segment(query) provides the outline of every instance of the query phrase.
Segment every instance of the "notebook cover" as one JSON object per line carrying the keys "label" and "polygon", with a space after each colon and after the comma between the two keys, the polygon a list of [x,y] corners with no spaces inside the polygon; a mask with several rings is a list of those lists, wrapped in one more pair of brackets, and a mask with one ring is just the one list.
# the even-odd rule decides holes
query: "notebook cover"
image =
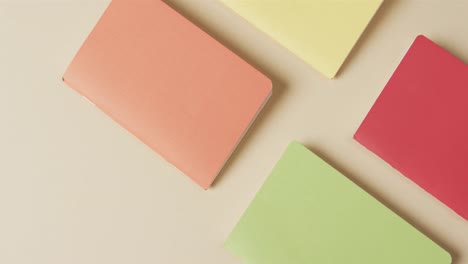
{"label": "notebook cover", "polygon": [[334,78],[344,61],[380,6],[383,0],[303,0],[288,1],[278,0],[221,0],[230,8],[259,29],[267,34],[327,77]]}
{"label": "notebook cover", "polygon": [[363,145],[448,206],[464,218],[468,220],[468,139],[468,67],[460,60],[424,36],[418,36],[396,70],[362,124],[355,134],[354,138]]}
{"label": "notebook cover", "polygon": [[98,107],[204,188],[209,187],[251,122],[270,95],[272,86],[271,81],[262,74],[160,0],[113,0],[96,26],[73,60],[63,77],[66,83],[93,102]]}
{"label": "notebook cover", "polygon": [[451,256],[443,249],[329,165],[299,143],[293,142],[289,146],[226,241],[225,247],[241,258],[243,263],[256,264],[282,264],[286,263],[303,264],[317,263],[338,264],[396,264],[412,264],[416,263],[435,264],[451,264]]}

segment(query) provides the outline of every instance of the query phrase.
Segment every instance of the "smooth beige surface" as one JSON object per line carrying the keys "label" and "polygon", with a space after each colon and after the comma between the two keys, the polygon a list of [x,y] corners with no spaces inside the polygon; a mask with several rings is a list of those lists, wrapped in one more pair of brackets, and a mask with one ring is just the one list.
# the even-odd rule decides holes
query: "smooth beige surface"
{"label": "smooth beige surface", "polygon": [[0,263],[17,264],[104,264],[152,263],[171,264],[239,264],[239,260],[223,249],[223,242],[290,141],[294,139],[304,143],[453,254],[455,264],[468,264],[468,223],[353,140],[352,136],[416,35],[423,33],[468,63],[468,0],[386,0],[375,18],[335,80],[328,80],[215,0],[172,0],[172,5],[268,75],[274,80],[273,97],[236,151],[212,189],[203,191],[125,130],[62,83],[60,79],[68,64],[109,2],[98,0],[61,1],[57,0],[0,0]]}

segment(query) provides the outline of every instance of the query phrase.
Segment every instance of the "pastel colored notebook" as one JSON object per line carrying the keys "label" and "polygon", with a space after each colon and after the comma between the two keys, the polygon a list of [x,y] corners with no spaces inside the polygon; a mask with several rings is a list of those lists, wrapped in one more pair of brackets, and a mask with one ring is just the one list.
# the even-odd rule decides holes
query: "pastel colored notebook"
{"label": "pastel colored notebook", "polygon": [[291,0],[287,1],[281,0],[220,0],[234,11],[296,55],[312,66],[327,77],[332,79],[336,75],[346,58],[384,0]]}
{"label": "pastel colored notebook", "polygon": [[419,36],[414,42],[356,133],[354,138],[403,174],[444,203],[464,218],[468,219],[468,96],[468,67],[460,60],[424,36]]}
{"label": "pastel colored notebook", "polygon": [[193,24],[160,0],[113,0],[96,26],[73,60],[63,77],[64,81],[106,113],[205,189],[209,187],[247,129],[271,94],[272,85],[270,80],[261,73]]}
{"label": "pastel colored notebook", "polygon": [[287,263],[302,264],[318,263],[329,264],[396,264],[413,264],[417,263],[432,264],[451,264],[451,256],[443,249],[359,187],[299,143],[293,142],[289,146],[226,241],[224,246],[248,264],[283,264]]}

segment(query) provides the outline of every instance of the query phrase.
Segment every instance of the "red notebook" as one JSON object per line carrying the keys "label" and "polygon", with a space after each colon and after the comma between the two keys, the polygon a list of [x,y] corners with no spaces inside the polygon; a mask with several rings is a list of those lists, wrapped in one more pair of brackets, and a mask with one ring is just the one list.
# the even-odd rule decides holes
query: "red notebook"
{"label": "red notebook", "polygon": [[468,220],[468,67],[460,60],[424,36],[418,36],[356,133],[354,138],[367,148],[375,153],[403,174],[444,203],[464,218]]}
{"label": "red notebook", "polygon": [[88,99],[202,187],[207,189],[216,177],[246,131],[270,96],[272,83],[268,78],[170,7],[161,0],[113,0],[69,66],[63,78],[66,83]]}

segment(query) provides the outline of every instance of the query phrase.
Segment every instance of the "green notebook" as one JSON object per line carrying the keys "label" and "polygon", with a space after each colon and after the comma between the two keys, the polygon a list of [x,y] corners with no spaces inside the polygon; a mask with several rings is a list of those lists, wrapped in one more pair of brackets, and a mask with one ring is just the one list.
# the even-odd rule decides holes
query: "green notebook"
{"label": "green notebook", "polygon": [[450,254],[329,165],[299,143],[293,142],[289,146],[225,243],[225,247],[248,264],[392,264],[451,264]]}

